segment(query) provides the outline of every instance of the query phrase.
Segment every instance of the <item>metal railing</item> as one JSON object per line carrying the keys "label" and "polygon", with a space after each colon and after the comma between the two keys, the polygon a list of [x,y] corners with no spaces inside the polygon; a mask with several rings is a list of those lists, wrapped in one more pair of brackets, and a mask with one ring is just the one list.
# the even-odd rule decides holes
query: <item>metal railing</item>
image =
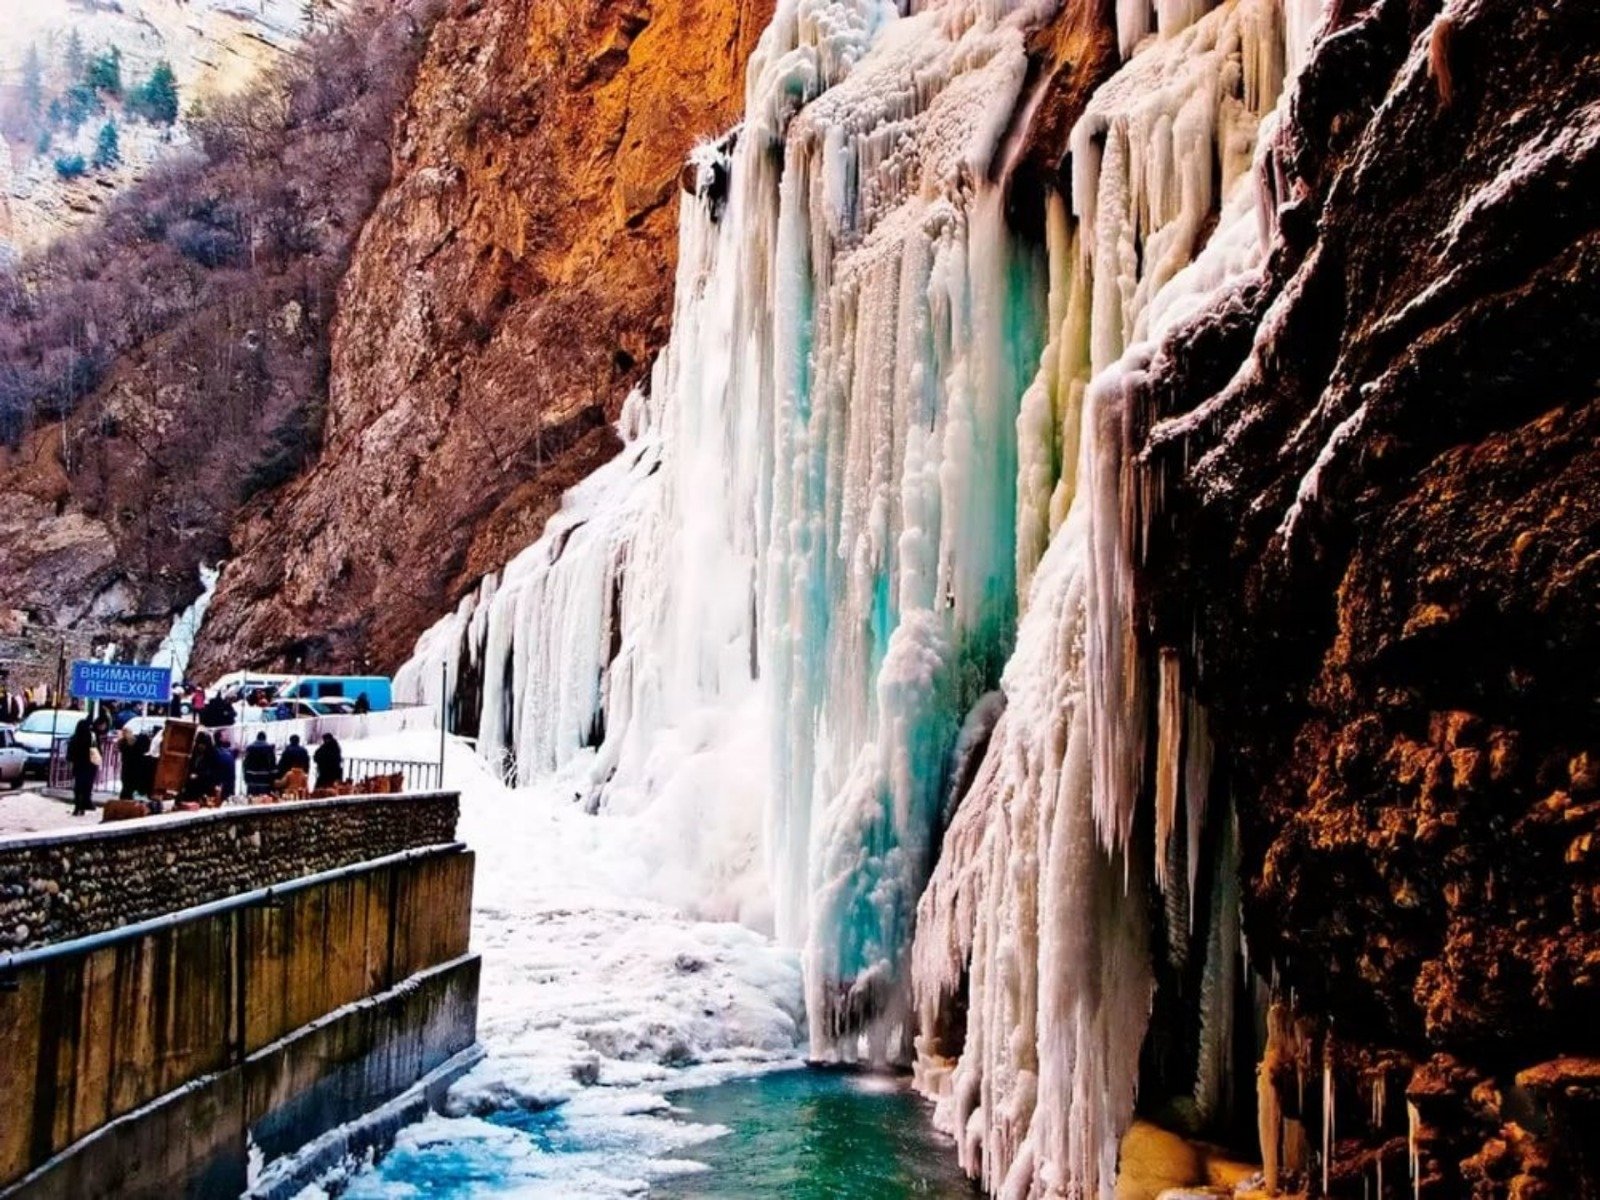
{"label": "metal railing", "polygon": [[363,758],[346,758],[343,765],[345,780],[357,782],[374,777],[401,775],[403,783],[402,790],[406,792],[437,790],[442,784],[440,763],[411,760]]}

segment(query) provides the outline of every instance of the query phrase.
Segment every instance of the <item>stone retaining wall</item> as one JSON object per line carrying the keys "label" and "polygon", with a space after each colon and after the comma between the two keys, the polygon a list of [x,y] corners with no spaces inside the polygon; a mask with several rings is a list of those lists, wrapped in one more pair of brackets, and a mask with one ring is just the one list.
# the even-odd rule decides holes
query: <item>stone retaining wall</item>
{"label": "stone retaining wall", "polygon": [[[246,895],[156,924],[0,961],[0,1200],[77,1200],[85,1196],[160,1199],[237,1196],[245,1189],[251,1147],[269,1159],[288,1154],[330,1129],[387,1102],[474,1045],[479,960],[469,952],[473,854],[448,844],[287,886],[269,897]],[[278,822],[242,823],[265,844]],[[237,822],[222,820],[197,826],[211,836]]]}
{"label": "stone retaining wall", "polygon": [[0,954],[90,935],[267,886],[412,849],[454,841],[460,801],[453,792],[415,795],[356,797],[255,806],[241,806],[120,823],[57,836],[30,836],[0,842]]}

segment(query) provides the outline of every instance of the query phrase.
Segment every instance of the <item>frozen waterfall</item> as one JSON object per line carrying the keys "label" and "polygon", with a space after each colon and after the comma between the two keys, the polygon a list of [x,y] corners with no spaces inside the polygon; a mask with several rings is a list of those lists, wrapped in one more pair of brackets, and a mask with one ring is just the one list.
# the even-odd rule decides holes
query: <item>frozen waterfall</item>
{"label": "frozen waterfall", "polygon": [[630,401],[625,455],[574,492],[542,538],[424,639],[401,687],[432,690],[446,661],[454,706],[470,697],[482,753],[512,762],[520,779],[574,769],[588,801],[609,806],[649,807],[682,790],[685,819],[739,824],[764,813],[748,868],[770,887],[770,923],[780,939],[805,947],[813,1053],[880,1059],[910,1055],[904,958],[948,798],[951,754],[967,710],[994,687],[1013,643],[1018,607],[1016,425],[1023,391],[1037,369],[1047,322],[1046,255],[1011,235],[991,176],[1028,70],[1023,37],[1054,5],[942,4],[903,18],[893,4],[782,3],[750,66],[745,124],[723,144],[697,154],[702,187],[684,199],[674,332],[644,394]]}
{"label": "frozen waterfall", "polygon": [[220,577],[222,563],[212,567],[199,565],[200,594],[186,609],[175,617],[172,625],[150,660],[150,665],[170,668],[174,683],[181,682],[184,678],[195,643]]}
{"label": "frozen waterfall", "polygon": [[[1055,530],[1036,573],[1003,688],[1008,702],[981,771],[957,815],[920,908],[913,964],[918,1010],[918,1082],[939,1101],[938,1118],[957,1139],[964,1165],[999,1196],[1112,1195],[1120,1137],[1131,1119],[1155,985],[1149,892],[1160,888],[1168,917],[1160,936],[1170,973],[1199,975],[1190,1111],[1203,1123],[1224,1106],[1239,961],[1238,904],[1230,822],[1206,830],[1211,755],[1204,710],[1184,693],[1179,654],[1162,652],[1158,669],[1144,660],[1135,627],[1133,556],[1139,543],[1143,501],[1129,459],[1128,382],[1147,365],[1165,332],[1258,263],[1263,253],[1258,154],[1316,10],[1289,0],[1234,0],[1148,42],[1094,98],[1073,133],[1072,215],[1055,210],[1049,223],[1054,332],[1019,426],[1021,461],[1072,463],[1023,494],[1023,512]],[[1182,803],[1184,837],[1174,841]]]}
{"label": "frozen waterfall", "polygon": [[[1073,134],[1071,197],[1049,196],[1041,247],[1006,222],[1007,161],[1029,85],[1028,34],[1058,15],[1057,0],[926,0],[907,15],[887,0],[781,0],[749,68],[743,125],[693,157],[699,184],[683,198],[672,340],[623,414],[624,453],[570,493],[541,538],[424,636],[396,684],[403,694],[446,702],[454,723],[519,781],[560,777],[585,804],[651,814],[686,907],[763,926],[803,950],[812,1055],[823,1058],[916,1061],[968,1168],[999,1195],[1110,1195],[1158,974],[1157,951],[1205,962],[1212,994],[1231,996],[1238,905],[1219,890],[1231,862],[1204,820],[1210,781],[1204,711],[1185,694],[1178,657],[1147,670],[1133,623],[1133,558],[1141,502],[1128,467],[1123,389],[1165,331],[1260,260],[1273,190],[1259,152],[1321,8],[1317,0],[1116,0],[1114,31],[1128,62],[1091,102]],[[1205,1020],[1194,1104],[1216,1106],[1227,1020]],[[1152,894],[1166,896],[1170,928],[1152,939]],[[1156,779],[1143,778],[1152,736]]]}

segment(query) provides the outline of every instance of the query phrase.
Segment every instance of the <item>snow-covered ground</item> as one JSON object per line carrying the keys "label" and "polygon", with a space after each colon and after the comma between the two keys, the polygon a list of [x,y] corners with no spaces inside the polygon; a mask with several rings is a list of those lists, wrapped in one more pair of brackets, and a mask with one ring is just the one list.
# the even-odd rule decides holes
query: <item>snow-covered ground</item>
{"label": "snow-covered ground", "polygon": [[20,791],[0,790],[0,838],[32,833],[51,832],[67,832],[73,829],[98,824],[98,816],[87,818],[73,818],[71,801],[51,798],[36,790],[29,789]]}
{"label": "snow-covered ground", "polygon": [[[657,869],[636,851],[642,840],[634,818],[584,814],[558,779],[538,789],[506,789],[465,745],[451,742],[446,759],[446,785],[462,792],[460,835],[477,853],[472,946],[483,956],[479,1036],[489,1056],[451,1091],[448,1114],[407,1129],[386,1163],[356,1175],[346,1196],[430,1195],[418,1176],[467,1173],[486,1186],[473,1193],[556,1197],[637,1195],[649,1178],[687,1169],[684,1161],[663,1158],[717,1132],[675,1120],[661,1093],[791,1063],[800,1055],[801,980],[797,958],[737,924],[697,921],[649,896]],[[427,734],[402,734],[346,745],[350,756],[431,759],[438,747]]]}

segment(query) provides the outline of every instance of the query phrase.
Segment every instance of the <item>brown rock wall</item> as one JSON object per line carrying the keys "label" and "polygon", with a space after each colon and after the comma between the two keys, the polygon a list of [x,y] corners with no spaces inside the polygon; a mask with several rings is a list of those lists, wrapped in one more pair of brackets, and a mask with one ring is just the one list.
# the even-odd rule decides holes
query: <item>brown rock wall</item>
{"label": "brown rock wall", "polygon": [[396,667],[417,636],[485,573],[497,569],[539,533],[562,492],[616,452],[610,422],[670,332],[679,168],[694,143],[727,129],[742,109],[744,64],[771,11],[771,0],[471,0],[455,4],[439,22],[402,120],[394,180],[369,223],[340,296],[326,449],[311,473],[251,512],[235,530],[235,564],[225,574],[205,630],[200,669],[299,661]]}
{"label": "brown rock wall", "polygon": [[1391,1181],[1404,1180],[1406,1116],[1398,1104],[1363,1122],[1376,1059],[1387,1055],[1391,1096],[1405,1085],[1420,1114],[1424,1196],[1591,1195],[1599,1185],[1578,1141],[1557,1136],[1564,1105],[1515,1080],[1544,1061],[1600,1053],[1593,1013],[1600,998],[1600,802],[1591,765],[1600,755],[1600,512],[1600,388],[1587,350],[1600,334],[1600,31],[1585,3],[1441,5],[1421,0],[1345,4],[1307,71],[1291,124],[1278,145],[1283,236],[1266,271],[1166,346],[1142,389],[1146,468],[1162,489],[1146,572],[1151,623],[1161,644],[1194,648],[1194,665],[1239,807],[1251,962],[1273,965],[1318,1028],[1331,1029],[1341,1124],[1333,1192],[1360,1196],[1381,1146]]}

